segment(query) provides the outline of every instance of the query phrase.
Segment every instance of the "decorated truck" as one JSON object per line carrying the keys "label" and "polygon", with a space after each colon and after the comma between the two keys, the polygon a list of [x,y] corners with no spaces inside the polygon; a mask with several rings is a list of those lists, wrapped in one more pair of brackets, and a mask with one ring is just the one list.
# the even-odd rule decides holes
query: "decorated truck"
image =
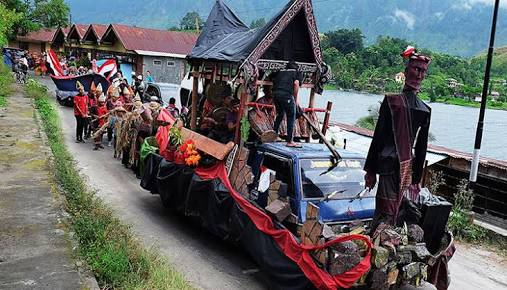
{"label": "decorated truck", "polygon": [[[244,249],[268,276],[272,289],[328,289],[351,288],[388,289],[409,285],[420,286],[427,280],[442,290],[448,287],[447,264],[454,250],[452,236],[445,228],[451,205],[427,192],[416,202],[404,203],[400,212],[401,220],[396,226],[381,225],[373,233],[369,227],[375,208],[375,190],[365,191],[363,180],[364,157],[353,152],[334,148],[324,137],[328,126],[332,104],[324,108],[315,108],[315,98],[323,92],[324,85],[330,78],[330,71],[322,59],[322,53],[311,0],[292,0],[262,28],[250,29],[221,0],[217,0],[197,41],[187,60],[191,68],[192,84],[191,98],[180,103],[189,104],[190,113],[177,122],[171,117],[158,119],[157,136],[146,139],[140,151],[142,170],[141,186],[153,194],[159,194],[163,205],[188,217],[213,234]],[[310,90],[308,107],[302,108],[293,133],[301,144],[301,148],[288,148],[284,142],[271,142],[265,138],[265,133],[273,129],[275,113],[273,103],[263,98],[273,84],[269,76],[286,67],[288,61],[295,61],[302,76],[301,87]],[[202,124],[211,117],[218,127],[233,110],[224,101],[232,95],[238,100],[233,137],[228,140],[213,138],[213,134],[206,134]],[[284,120],[280,133],[281,138],[287,134]],[[210,115],[202,113],[208,108]]]}

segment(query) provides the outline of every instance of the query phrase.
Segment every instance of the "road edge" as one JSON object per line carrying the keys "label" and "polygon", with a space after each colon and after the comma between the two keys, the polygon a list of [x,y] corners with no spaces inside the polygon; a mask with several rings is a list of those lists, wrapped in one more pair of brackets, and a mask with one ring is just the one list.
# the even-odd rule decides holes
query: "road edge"
{"label": "road edge", "polygon": [[[113,212],[90,188],[86,180],[78,168],[75,161],[63,139],[63,134],[58,111],[55,104],[51,101],[46,87],[35,80],[31,79],[25,87],[25,97],[32,99],[35,109],[40,132],[44,138],[43,142],[48,145],[52,175],[55,182],[54,189],[57,195],[61,195],[61,205],[64,209],[63,215],[68,223],[69,227],[69,241],[71,241],[73,253],[78,257],[76,264],[77,268],[83,270],[80,274],[86,280],[90,272],[95,278],[82,286],[100,290],[99,283],[103,288],[136,289],[192,289],[191,285],[164,259],[158,254],[156,249],[146,249],[131,231],[131,227],[118,219]],[[123,263],[124,268],[117,267]]]}

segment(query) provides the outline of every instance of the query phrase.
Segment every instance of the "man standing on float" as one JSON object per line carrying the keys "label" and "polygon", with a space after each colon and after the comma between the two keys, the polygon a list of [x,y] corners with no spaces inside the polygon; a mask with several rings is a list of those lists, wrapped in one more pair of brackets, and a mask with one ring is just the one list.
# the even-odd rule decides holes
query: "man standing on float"
{"label": "man standing on float", "polygon": [[405,72],[406,78],[403,93],[396,95],[386,95],[380,108],[378,120],[365,165],[365,186],[371,190],[376,184],[377,180],[376,175],[380,175],[376,197],[376,208],[372,225],[372,231],[381,223],[396,224],[399,208],[404,195],[408,192],[407,196],[416,197],[420,190],[420,186],[426,155],[431,113],[431,108],[417,97],[421,83],[425,77],[431,58],[419,55],[413,47],[409,47],[402,55],[407,61]]}

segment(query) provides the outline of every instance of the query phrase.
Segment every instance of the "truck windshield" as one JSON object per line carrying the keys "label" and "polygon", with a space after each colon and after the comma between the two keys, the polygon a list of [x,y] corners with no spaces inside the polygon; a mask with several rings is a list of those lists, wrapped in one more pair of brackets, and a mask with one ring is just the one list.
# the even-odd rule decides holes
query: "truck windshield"
{"label": "truck windshield", "polygon": [[341,160],[339,164],[331,171],[327,172],[332,165],[331,159],[324,159],[318,160],[314,159],[310,160],[300,160],[302,185],[303,194],[305,198],[322,198],[333,193],[332,199],[350,199],[355,197],[364,190],[364,173],[363,169],[364,163],[364,159],[349,159]]}

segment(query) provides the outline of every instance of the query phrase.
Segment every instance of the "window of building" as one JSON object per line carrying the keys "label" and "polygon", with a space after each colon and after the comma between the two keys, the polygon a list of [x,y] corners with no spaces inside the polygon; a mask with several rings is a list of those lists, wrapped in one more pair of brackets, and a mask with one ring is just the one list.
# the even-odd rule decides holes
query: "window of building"
{"label": "window of building", "polygon": [[153,60],[153,64],[156,66],[161,66],[162,65],[162,61],[160,60]]}
{"label": "window of building", "polygon": [[167,61],[167,66],[170,67],[174,67],[176,65],[174,61]]}

